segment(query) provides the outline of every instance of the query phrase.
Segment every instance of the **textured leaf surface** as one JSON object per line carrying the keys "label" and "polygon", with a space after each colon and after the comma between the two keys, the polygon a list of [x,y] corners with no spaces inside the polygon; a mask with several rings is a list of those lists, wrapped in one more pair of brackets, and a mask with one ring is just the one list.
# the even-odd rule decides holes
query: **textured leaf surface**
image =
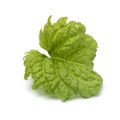
{"label": "textured leaf surface", "polygon": [[50,58],[42,54],[36,50],[32,50],[26,54],[24,61],[24,64],[26,68],[24,78],[27,79],[31,75],[34,80],[34,82],[32,86],[33,89],[36,89],[40,87],[48,94],[54,95],[55,96],[63,100],[69,99],[77,96],[88,97],[95,95],[100,91],[102,84],[102,79],[100,75],[93,70],[93,61],[95,56],[97,45],[96,41],[89,35],[85,34],[85,26],[80,23],[79,23],[72,21],[66,23],[67,18],[65,17],[60,18],[56,23],[52,24],[50,20],[52,18],[50,17],[49,16],[47,24],[45,25],[43,31],[41,28],[40,33],[40,46],[48,51]]}

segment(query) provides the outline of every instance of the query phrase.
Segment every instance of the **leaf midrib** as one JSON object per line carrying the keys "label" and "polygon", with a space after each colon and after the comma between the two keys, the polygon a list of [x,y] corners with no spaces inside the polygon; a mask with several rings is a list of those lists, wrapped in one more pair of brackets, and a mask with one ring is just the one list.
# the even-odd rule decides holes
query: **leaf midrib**
{"label": "leaf midrib", "polygon": [[69,61],[61,58],[56,57],[52,57],[50,58],[54,59],[66,62],[78,65],[82,65],[80,63],[76,62]]}
{"label": "leaf midrib", "polygon": [[57,63],[56,65],[56,59],[55,61],[55,71],[57,76],[60,81],[62,81],[65,85],[66,86],[69,88],[74,92],[76,92],[69,86],[71,85],[69,85],[63,80],[62,79],[60,76],[56,67]]}

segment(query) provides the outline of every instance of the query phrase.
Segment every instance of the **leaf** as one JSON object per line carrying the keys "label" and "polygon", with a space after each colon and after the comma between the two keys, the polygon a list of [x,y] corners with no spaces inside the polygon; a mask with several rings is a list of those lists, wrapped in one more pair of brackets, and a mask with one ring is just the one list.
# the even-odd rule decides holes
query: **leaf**
{"label": "leaf", "polygon": [[85,34],[85,27],[81,23],[77,23],[73,21],[66,23],[67,18],[65,17],[60,18],[56,23],[52,24],[50,20],[52,16],[50,16],[47,23],[44,27],[43,32],[41,29],[40,34],[40,46],[47,50],[50,56],[51,57],[48,57],[40,53],[39,51],[35,50],[31,50],[30,52],[26,53],[26,55],[24,59],[24,64],[26,68],[24,78],[27,79],[31,75],[34,80],[34,82],[32,86],[33,89],[37,89],[40,87],[48,94],[53,95],[63,100],[65,100],[79,96],[84,97],[89,97],[98,94],[101,88],[102,84],[102,79],[100,75],[93,70],[93,61],[95,56],[97,45],[96,41],[89,35]]}

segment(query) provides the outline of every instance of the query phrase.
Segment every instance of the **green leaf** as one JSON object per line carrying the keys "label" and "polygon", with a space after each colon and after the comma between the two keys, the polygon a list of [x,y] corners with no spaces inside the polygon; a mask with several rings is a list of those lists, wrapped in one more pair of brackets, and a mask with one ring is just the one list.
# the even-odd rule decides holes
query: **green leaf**
{"label": "green leaf", "polygon": [[24,60],[24,64],[26,68],[24,78],[27,79],[31,75],[34,80],[34,82],[32,86],[33,89],[37,89],[40,87],[48,94],[55,96],[63,100],[65,100],[76,97],[80,96],[81,97],[89,97],[98,94],[101,88],[102,84],[102,79],[100,75],[93,70],[93,61],[96,54],[97,43],[96,42],[92,36],[85,34],[85,26],[80,23],[79,23],[72,21],[66,23],[67,18],[65,17],[60,18],[56,23],[52,24],[50,20],[52,16],[50,16],[47,23],[44,27],[44,29],[40,31],[40,43],[41,47],[47,50],[50,56],[51,57],[48,57],[42,54],[38,51],[36,50],[32,50],[25,55]]}
{"label": "green leaf", "polygon": [[58,46],[66,41],[71,37],[73,37],[77,35],[83,34],[85,32],[85,28],[83,24],[82,26],[82,24],[78,22],[79,23],[72,21],[71,21],[68,23],[66,23],[67,17],[63,17],[59,19],[56,23],[52,24],[50,20],[51,20],[51,15],[48,19],[48,20],[47,24],[45,24],[43,32],[41,28],[40,32],[40,36],[39,34],[40,38],[39,36],[40,40],[40,46],[45,49],[51,54],[52,51],[58,47],[60,47]]}

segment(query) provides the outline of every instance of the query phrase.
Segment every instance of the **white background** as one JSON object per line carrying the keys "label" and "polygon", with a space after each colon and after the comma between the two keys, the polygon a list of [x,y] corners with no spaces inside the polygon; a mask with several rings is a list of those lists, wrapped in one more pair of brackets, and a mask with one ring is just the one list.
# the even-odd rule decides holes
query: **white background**
{"label": "white background", "polygon": [[[119,0],[0,0],[0,120],[104,120],[120,120],[120,5]],[[46,22],[49,15],[52,15],[52,21],[56,21],[60,17],[67,16],[69,20],[73,20],[82,22],[86,27],[87,33],[92,35],[97,41],[99,46],[96,57],[94,61],[95,65],[94,69],[101,74],[104,80],[102,90],[99,96],[86,99],[81,99],[81,98],[64,102],[63,102],[58,99],[53,99],[43,95],[40,95],[36,92],[31,89],[32,80],[25,81],[23,78],[24,74],[23,57],[25,52],[31,49],[36,49],[40,51],[44,52],[39,46],[39,41],[38,36],[40,28],[43,27]]]}

